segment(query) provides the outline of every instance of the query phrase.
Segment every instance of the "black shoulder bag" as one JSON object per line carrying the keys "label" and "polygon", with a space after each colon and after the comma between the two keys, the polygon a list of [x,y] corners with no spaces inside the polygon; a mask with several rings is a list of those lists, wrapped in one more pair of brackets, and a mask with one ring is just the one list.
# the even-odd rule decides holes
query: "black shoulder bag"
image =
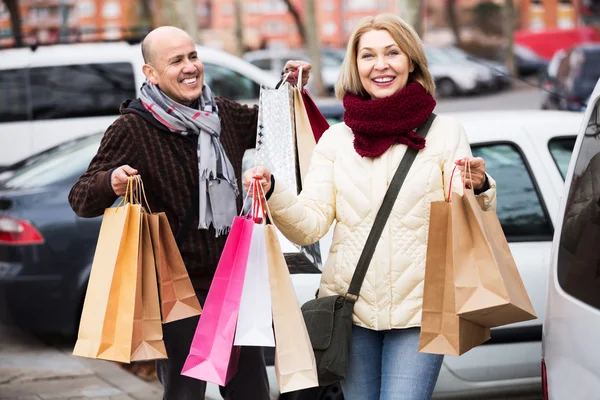
{"label": "black shoulder bag", "polygon": [[[309,301],[302,306],[302,311],[315,355],[320,386],[326,386],[340,381],[345,378],[348,360],[348,354],[352,332],[353,307],[359,296],[360,288],[365,277],[375,249],[402,185],[418,152],[415,148],[408,148],[392,180],[381,205],[360,257],[348,291],[345,295],[337,295],[314,299]],[[432,114],[424,124],[416,130],[421,137],[426,136],[436,116]]]}

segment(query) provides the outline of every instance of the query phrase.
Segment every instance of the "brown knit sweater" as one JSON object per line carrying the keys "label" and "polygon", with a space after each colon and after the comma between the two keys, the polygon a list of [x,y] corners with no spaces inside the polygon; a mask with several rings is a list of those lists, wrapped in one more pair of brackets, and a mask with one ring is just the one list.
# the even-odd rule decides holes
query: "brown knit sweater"
{"label": "brown knit sweater", "polygon": [[[143,180],[149,205],[153,212],[165,211],[174,235],[178,234],[185,216],[192,205],[197,210],[186,237],[180,248],[181,253],[195,289],[208,289],[215,271],[226,239],[224,235],[216,238],[213,226],[208,230],[198,229],[198,204],[192,204],[193,199],[197,197],[199,176],[195,138],[170,132],[149,113],[138,100],[124,102],[121,108],[121,116],[106,131],[97,154],[91,162],[87,170],[73,187],[69,195],[69,201],[76,214],[82,217],[95,217],[103,214],[104,210],[112,205],[117,198],[110,185],[110,174],[113,169],[125,164],[137,169]],[[232,164],[241,186],[242,160],[245,150],[255,146],[258,112],[257,106],[250,108],[222,98],[216,98],[221,120],[221,142]],[[238,195],[238,211],[243,200]],[[190,180],[195,187],[189,187]]]}

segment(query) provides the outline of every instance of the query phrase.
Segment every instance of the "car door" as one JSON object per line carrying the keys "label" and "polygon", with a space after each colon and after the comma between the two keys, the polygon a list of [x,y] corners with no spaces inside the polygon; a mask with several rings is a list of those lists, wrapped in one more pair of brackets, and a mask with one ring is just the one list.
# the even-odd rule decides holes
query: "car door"
{"label": "car door", "polygon": [[563,196],[558,214],[548,285],[548,293],[544,325],[543,354],[547,376],[545,391],[548,399],[593,399],[598,397],[600,349],[597,344],[600,326],[600,264],[600,176],[600,83],[597,83],[584,116],[584,122],[581,126],[567,174]]}
{"label": "car door", "polygon": [[[485,158],[487,172],[497,181],[497,213],[528,293],[538,316],[543,314],[545,295],[545,277],[550,255],[550,251],[553,229],[551,220],[537,177],[532,171],[531,164],[539,163],[538,157],[522,134],[509,136],[512,140],[472,144],[473,156]],[[541,350],[541,318],[493,329],[491,340],[459,357],[446,357],[444,363],[458,379],[472,383],[524,378],[539,378],[539,357]]]}

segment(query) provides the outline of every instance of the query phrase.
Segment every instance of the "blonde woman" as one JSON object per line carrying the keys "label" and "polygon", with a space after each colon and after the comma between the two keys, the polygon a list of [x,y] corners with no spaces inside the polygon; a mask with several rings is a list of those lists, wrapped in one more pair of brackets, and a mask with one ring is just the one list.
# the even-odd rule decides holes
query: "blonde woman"
{"label": "blonde woman", "polygon": [[[407,176],[376,248],[354,309],[348,368],[342,387],[346,400],[429,399],[432,395],[444,356],[418,352],[430,203],[443,200],[453,180],[452,190],[462,193],[463,182],[484,197],[485,208],[495,207],[495,183],[485,172],[485,164],[481,158],[471,158],[471,150],[463,127],[451,117],[438,116],[434,121],[425,140],[413,132],[428,119],[436,104],[434,97],[435,84],[430,73],[422,42],[412,28],[396,15],[383,14],[362,20],[351,36],[342,70],[336,86],[336,94],[345,106],[344,122],[333,126],[322,136],[314,152],[302,192],[298,195],[274,180],[267,168],[257,167],[245,172],[244,183],[247,188],[252,178],[259,178],[269,196],[268,203],[276,225],[290,241],[304,245],[316,242],[336,223],[332,245],[322,275],[319,296],[344,295],[347,291],[359,257],[389,184],[408,147],[420,150]],[[473,177],[465,182],[464,158],[469,158]]]}

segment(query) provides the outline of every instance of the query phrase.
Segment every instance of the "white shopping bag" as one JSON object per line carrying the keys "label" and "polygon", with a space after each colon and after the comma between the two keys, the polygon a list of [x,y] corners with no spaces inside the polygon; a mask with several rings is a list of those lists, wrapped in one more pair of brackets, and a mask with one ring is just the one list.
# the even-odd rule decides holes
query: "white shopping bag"
{"label": "white shopping bag", "polygon": [[264,224],[254,224],[244,283],[239,311],[234,346],[253,346],[274,347],[275,343],[273,330],[272,309],[268,268],[266,257],[265,228]]}

